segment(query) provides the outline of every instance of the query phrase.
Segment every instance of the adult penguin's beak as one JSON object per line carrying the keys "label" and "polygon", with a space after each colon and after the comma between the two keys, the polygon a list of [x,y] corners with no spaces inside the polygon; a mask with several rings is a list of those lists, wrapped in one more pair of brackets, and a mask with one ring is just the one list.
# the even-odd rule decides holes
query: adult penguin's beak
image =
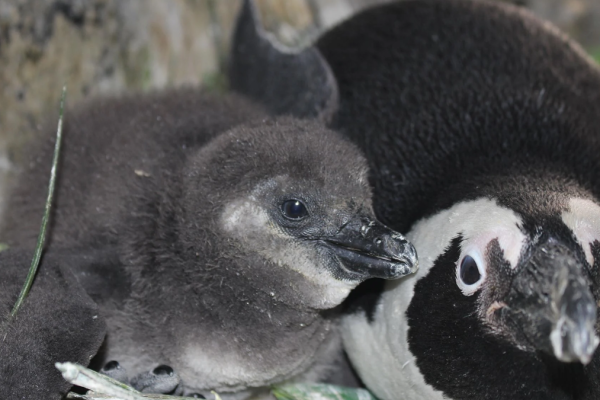
{"label": "adult penguin's beak", "polygon": [[501,310],[501,316],[507,328],[515,331],[513,337],[524,335],[528,343],[532,344],[539,350],[553,356],[559,361],[589,363],[598,345],[599,341],[596,330],[597,306],[589,287],[589,280],[586,276],[585,266],[571,250],[557,240],[549,239],[535,249],[532,254],[522,265],[518,266],[520,270],[515,277],[505,302],[507,306]]}

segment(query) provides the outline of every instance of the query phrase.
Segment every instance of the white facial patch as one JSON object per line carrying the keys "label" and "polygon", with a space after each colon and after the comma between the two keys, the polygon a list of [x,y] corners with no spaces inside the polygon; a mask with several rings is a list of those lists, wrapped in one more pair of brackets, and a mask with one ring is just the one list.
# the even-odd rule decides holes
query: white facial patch
{"label": "white facial patch", "polygon": [[269,217],[265,211],[252,200],[255,200],[251,198],[246,201],[240,201],[231,203],[226,206],[222,218],[222,225],[225,230],[229,232],[237,232],[241,231],[247,234],[263,234],[269,227]]}
{"label": "white facial patch", "polygon": [[[506,259],[512,267],[516,267],[521,253],[525,237],[520,228],[522,224],[521,218],[513,211],[507,208],[499,206],[495,201],[488,199],[477,200],[461,203],[428,219],[418,222],[413,231],[416,239],[423,242],[424,251],[437,248],[439,256],[442,249],[436,246],[445,241],[448,246],[451,239],[461,234],[463,239],[461,256],[459,261],[466,255],[472,253],[478,256],[479,260],[484,261],[484,251],[492,240],[497,239]],[[431,228],[438,226],[437,230]]]}
{"label": "white facial patch", "polygon": [[594,202],[590,200],[579,198],[573,198],[569,200],[569,207],[568,211],[563,212],[561,216],[563,223],[572,230],[575,236],[582,246],[584,250],[588,263],[593,267],[594,261],[591,249],[591,244],[600,239],[600,206]]}
{"label": "white facial patch", "polygon": [[272,221],[265,207],[257,197],[255,193],[259,190],[264,190],[269,184],[258,185],[248,197],[234,201],[226,205],[221,216],[221,227],[234,239],[240,242],[246,247],[259,254],[276,266],[298,272],[308,281],[321,288],[323,293],[315,293],[311,307],[326,309],[334,307],[341,303],[355,286],[357,282],[346,282],[334,278],[330,272],[322,266],[316,247],[310,242],[299,240],[287,234]]}
{"label": "white facial patch", "polygon": [[345,347],[350,358],[365,383],[375,394],[378,398],[385,400],[396,400],[401,392],[401,398],[408,400],[444,400],[443,394],[426,383],[408,346],[408,324],[406,320],[406,312],[413,296],[415,283],[427,275],[438,257],[445,252],[452,240],[460,234],[463,238],[458,265],[467,254],[479,254],[477,262],[483,262],[486,247],[491,240],[498,239],[505,257],[514,268],[517,264],[522,249],[525,242],[525,235],[520,231],[521,219],[514,211],[500,206],[494,201],[486,198],[457,204],[430,217],[417,222],[406,236],[414,245],[419,256],[419,270],[415,274],[399,280],[386,282],[386,286],[375,312],[374,322],[368,322],[365,314],[352,314],[344,318],[342,332]]}

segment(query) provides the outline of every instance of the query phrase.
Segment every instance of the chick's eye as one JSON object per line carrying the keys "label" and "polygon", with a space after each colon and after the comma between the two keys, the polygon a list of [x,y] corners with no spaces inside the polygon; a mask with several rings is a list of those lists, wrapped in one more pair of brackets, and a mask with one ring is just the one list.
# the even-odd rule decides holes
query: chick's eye
{"label": "chick's eye", "polygon": [[462,261],[460,268],[459,275],[462,282],[467,285],[472,285],[478,282],[481,278],[481,274],[477,265],[476,261],[470,256],[466,256]]}
{"label": "chick's eye", "polygon": [[287,218],[293,220],[300,220],[308,216],[308,212],[305,205],[301,202],[297,200],[288,200],[283,203],[281,207],[283,215]]}

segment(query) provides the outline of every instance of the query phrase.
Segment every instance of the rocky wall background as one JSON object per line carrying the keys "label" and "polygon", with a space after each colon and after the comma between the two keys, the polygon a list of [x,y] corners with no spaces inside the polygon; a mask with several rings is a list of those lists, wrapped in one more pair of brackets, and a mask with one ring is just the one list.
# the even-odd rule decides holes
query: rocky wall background
{"label": "rocky wall background", "polygon": [[[227,61],[228,42],[239,4],[239,0],[0,0],[0,206],[6,183],[22,158],[23,144],[34,139],[43,116],[56,117],[62,84],[68,85],[68,103],[72,104],[85,97],[131,91],[141,91],[186,84],[203,84],[215,90],[223,90],[226,86],[222,71]],[[360,9],[387,0],[257,0],[265,27],[289,45],[306,44],[322,30],[355,13]],[[594,55],[600,59],[600,0],[521,0],[513,2],[529,8],[542,17],[552,21],[585,46]]]}

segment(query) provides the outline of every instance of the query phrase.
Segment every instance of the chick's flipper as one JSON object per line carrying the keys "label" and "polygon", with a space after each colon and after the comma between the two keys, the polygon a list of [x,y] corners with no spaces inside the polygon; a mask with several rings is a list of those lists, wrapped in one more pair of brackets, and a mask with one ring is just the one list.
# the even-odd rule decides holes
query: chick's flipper
{"label": "chick's flipper", "polygon": [[2,315],[0,346],[0,392],[4,398],[59,400],[68,391],[71,385],[63,379],[60,373],[54,366],[55,362],[72,361],[86,366],[102,344],[106,328],[104,319],[100,315],[97,305],[88,295],[71,272],[72,264],[77,262],[77,257],[47,255],[43,257],[33,285],[28,296],[14,318],[8,318],[27,274],[33,253],[33,249],[10,249],[0,253],[0,307]]}

